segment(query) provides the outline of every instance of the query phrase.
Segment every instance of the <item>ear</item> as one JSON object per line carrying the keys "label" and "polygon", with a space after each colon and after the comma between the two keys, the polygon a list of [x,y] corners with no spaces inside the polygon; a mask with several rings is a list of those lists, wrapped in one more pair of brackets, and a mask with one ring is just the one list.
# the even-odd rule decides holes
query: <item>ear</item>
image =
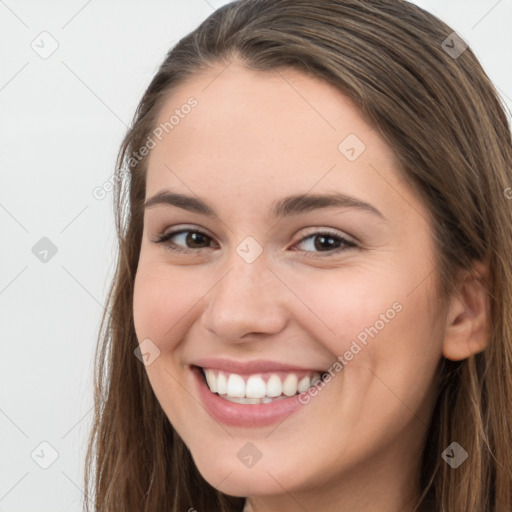
{"label": "ear", "polygon": [[458,294],[451,299],[446,320],[446,327],[443,345],[443,355],[448,359],[456,361],[468,358],[472,355],[483,351],[488,346],[490,335],[490,301],[488,285],[488,278],[489,274],[488,267],[481,262],[476,262],[473,267],[476,278],[467,270],[463,270],[459,277]]}

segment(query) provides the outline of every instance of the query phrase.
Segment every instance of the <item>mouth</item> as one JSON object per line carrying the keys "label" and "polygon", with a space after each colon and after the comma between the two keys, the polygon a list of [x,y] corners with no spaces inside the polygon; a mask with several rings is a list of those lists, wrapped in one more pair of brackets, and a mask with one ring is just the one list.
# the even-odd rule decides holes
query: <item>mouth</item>
{"label": "mouth", "polygon": [[211,393],[229,402],[248,405],[270,404],[282,400],[288,399],[307,391],[326,377],[327,373],[314,370],[280,371],[261,372],[252,374],[244,374],[232,373],[219,369],[196,366],[196,370],[200,372],[203,381]]}

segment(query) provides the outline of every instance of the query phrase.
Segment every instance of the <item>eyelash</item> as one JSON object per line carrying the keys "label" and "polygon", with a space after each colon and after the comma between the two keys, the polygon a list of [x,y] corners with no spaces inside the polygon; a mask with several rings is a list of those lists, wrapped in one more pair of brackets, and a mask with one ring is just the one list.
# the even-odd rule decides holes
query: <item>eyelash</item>
{"label": "eyelash", "polygon": [[[305,240],[319,236],[325,236],[333,239],[340,243],[344,244],[344,247],[336,248],[332,250],[323,252],[321,251],[316,253],[316,255],[308,254],[308,257],[315,258],[323,258],[336,255],[348,249],[358,247],[355,243],[350,241],[336,233],[328,230],[314,232],[309,234],[298,241],[297,244],[302,242]],[[198,233],[210,239],[209,235],[198,230],[190,229],[179,229],[168,233],[158,237],[153,243],[162,244],[165,248],[177,253],[186,254],[191,254],[204,248],[197,248],[193,249],[181,247],[173,243],[165,243],[176,235],[189,232],[192,233]],[[306,253],[310,253],[313,251],[300,251]]]}

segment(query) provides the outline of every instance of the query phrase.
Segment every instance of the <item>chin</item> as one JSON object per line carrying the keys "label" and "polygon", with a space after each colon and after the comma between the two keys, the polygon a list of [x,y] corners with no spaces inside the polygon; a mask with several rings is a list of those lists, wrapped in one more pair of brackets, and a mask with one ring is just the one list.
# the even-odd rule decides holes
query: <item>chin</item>
{"label": "chin", "polygon": [[[283,488],[290,490],[296,489],[300,485],[299,478],[293,464],[289,467],[283,466],[282,461],[262,461],[264,457],[251,467],[247,467],[236,457],[240,449],[238,445],[233,453],[213,454],[206,456],[194,457],[194,461],[203,478],[213,487],[226,494],[238,497],[279,494],[283,492]],[[233,440],[233,445],[238,444]]]}

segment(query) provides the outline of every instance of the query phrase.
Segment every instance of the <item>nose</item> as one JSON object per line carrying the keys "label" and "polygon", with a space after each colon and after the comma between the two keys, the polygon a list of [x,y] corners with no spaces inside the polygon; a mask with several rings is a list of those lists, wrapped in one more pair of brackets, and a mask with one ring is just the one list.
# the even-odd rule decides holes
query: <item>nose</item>
{"label": "nose", "polygon": [[285,328],[288,317],[286,307],[286,288],[281,281],[267,265],[267,261],[262,255],[251,263],[244,261],[238,254],[234,254],[220,275],[222,276],[203,300],[208,300],[208,304],[202,314],[201,323],[203,327],[220,339],[232,342],[239,342],[252,340],[256,337],[266,337],[277,334]]}

